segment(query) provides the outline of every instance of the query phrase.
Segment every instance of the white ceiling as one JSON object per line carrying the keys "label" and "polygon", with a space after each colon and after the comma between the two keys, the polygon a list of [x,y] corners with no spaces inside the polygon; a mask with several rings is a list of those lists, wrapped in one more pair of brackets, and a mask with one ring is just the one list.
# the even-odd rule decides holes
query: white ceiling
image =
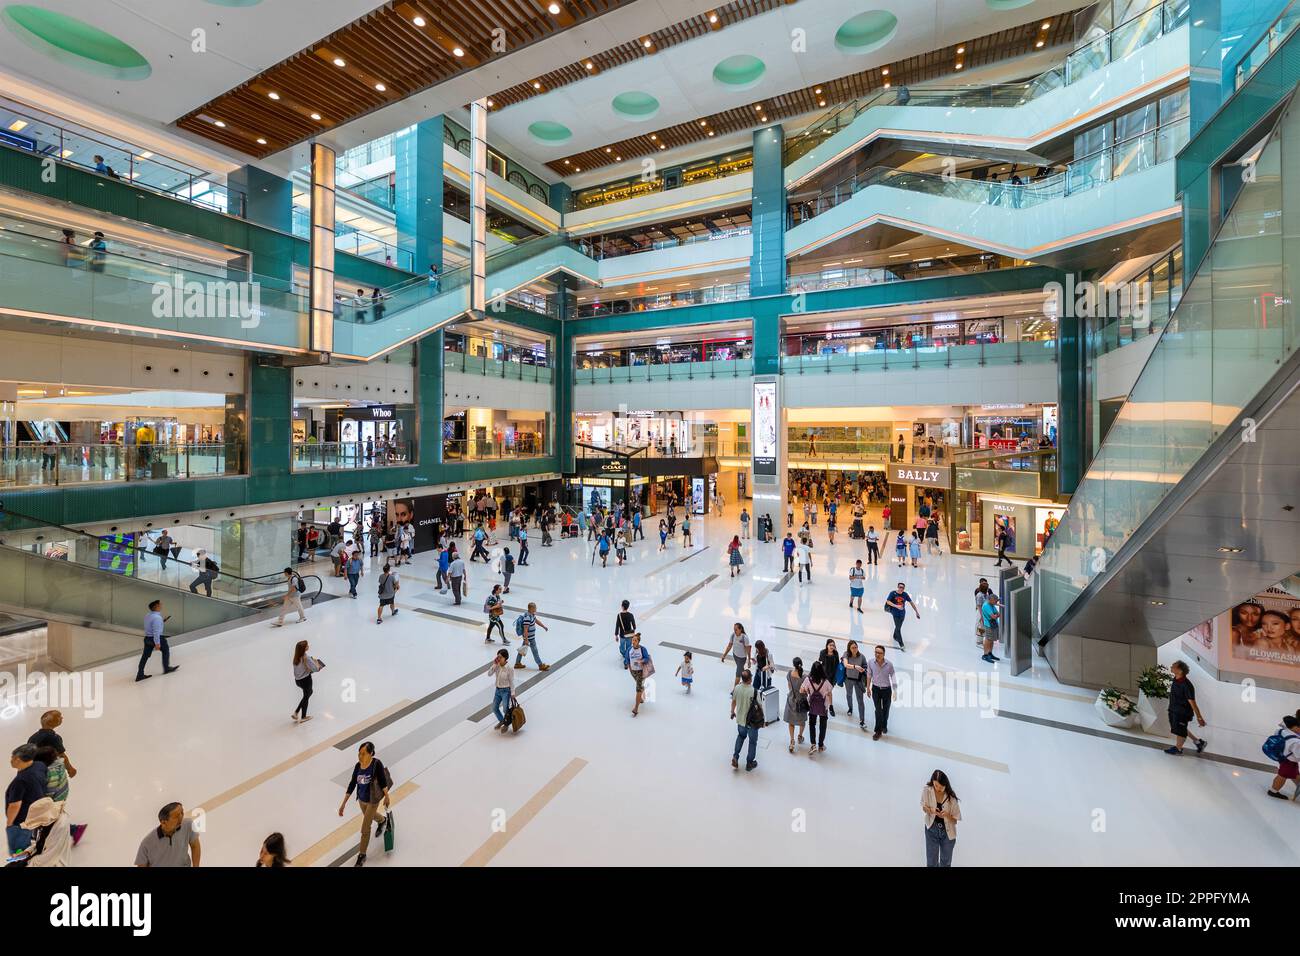
{"label": "white ceiling", "polygon": [[[1079,6],[1078,0],[1040,0],[1011,11],[993,11],[984,0],[800,0],[794,3],[581,81],[529,99],[491,114],[489,127],[492,144],[510,154],[543,163],[638,134],[653,131],[872,68],[1042,18],[1046,19]],[[899,18],[895,36],[879,50],[865,54],[842,53],[834,42],[835,32],[844,21],[867,10],[887,10]],[[757,85],[745,90],[728,89],[714,81],[711,71],[718,62],[734,54],[751,54],[763,60],[767,68]],[[612,110],[612,97],[629,90],[649,93],[660,102],[659,113],[647,121],[629,121]],[[573,130],[573,139],[559,146],[538,144],[526,129],[537,120],[559,121]],[[792,38],[796,30],[806,31],[806,52],[794,52]]]}
{"label": "white ceiling", "polygon": [[[138,81],[105,79],[58,62],[21,41],[7,25],[0,24],[0,61],[10,70],[96,104],[165,125],[381,5],[377,0],[266,0],[253,6],[235,7],[199,0],[39,0],[40,7],[76,18],[106,32],[135,48],[152,66],[151,76]],[[193,30],[205,30],[206,53],[192,51]]]}

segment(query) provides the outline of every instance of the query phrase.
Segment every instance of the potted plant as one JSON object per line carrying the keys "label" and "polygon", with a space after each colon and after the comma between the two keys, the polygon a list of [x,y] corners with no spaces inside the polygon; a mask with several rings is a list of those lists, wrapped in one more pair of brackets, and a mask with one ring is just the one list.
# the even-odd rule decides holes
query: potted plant
{"label": "potted plant", "polygon": [[1108,726],[1119,728],[1131,728],[1136,725],[1138,714],[1136,705],[1125,693],[1113,687],[1108,687],[1100,692],[1094,706],[1102,720]]}
{"label": "potted plant", "polygon": [[1144,670],[1139,677],[1137,709],[1141,726],[1144,731],[1159,736],[1167,736],[1170,732],[1167,701],[1170,693],[1170,685],[1173,679],[1172,673],[1162,665],[1157,664]]}

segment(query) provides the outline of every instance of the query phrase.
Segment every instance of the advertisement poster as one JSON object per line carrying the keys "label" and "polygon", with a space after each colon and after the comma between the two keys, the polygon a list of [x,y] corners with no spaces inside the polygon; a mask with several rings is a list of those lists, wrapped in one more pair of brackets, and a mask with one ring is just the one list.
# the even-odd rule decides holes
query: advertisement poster
{"label": "advertisement poster", "polygon": [[98,544],[98,569],[126,576],[135,576],[136,565],[135,535],[130,533],[119,533],[100,536]]}
{"label": "advertisement poster", "polygon": [[692,480],[692,487],[691,492],[692,496],[691,507],[692,514],[701,515],[705,514],[705,479],[701,477],[694,477]]}
{"label": "advertisement poster", "polygon": [[1278,665],[1300,671],[1300,600],[1283,588],[1275,587],[1256,595],[1253,599],[1239,604],[1230,612],[1228,638],[1233,666],[1245,662],[1255,664]]}
{"label": "advertisement poster", "polygon": [[753,386],[753,413],[752,460],[755,475],[776,477],[777,471],[778,438],[775,382],[756,382]]}

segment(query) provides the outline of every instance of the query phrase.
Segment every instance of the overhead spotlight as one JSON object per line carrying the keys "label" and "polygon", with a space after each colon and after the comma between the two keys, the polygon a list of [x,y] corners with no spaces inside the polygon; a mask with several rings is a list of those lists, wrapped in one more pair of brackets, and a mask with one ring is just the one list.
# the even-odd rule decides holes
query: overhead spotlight
{"label": "overhead spotlight", "polygon": [[320,121],[322,118],[321,114],[314,112],[310,114],[312,120]]}
{"label": "overhead spotlight", "polygon": [[570,165],[570,160],[564,158],[563,163],[566,165]]}
{"label": "overhead spotlight", "polygon": [[960,70],[963,68],[963,64],[961,62],[957,62],[955,65],[955,69]]}
{"label": "overhead spotlight", "polygon": [[888,89],[891,87],[891,82],[887,81],[883,83],[883,88]]}
{"label": "overhead spotlight", "polygon": [[717,23],[718,19],[716,12],[710,12],[708,18],[709,23],[712,24]]}
{"label": "overhead spotlight", "polygon": [[465,53],[464,48],[457,46],[453,48],[452,52],[455,57],[463,57]]}
{"label": "overhead spotlight", "polygon": [[707,120],[700,120],[699,123],[700,126],[707,126]]}
{"label": "overhead spotlight", "polygon": [[652,133],[649,138],[653,141],[657,139],[657,134]]}
{"label": "overhead spotlight", "polygon": [[890,74],[890,70],[888,67],[884,67],[881,71],[882,76],[887,76]]}
{"label": "overhead spotlight", "polygon": [[552,16],[561,14],[561,8],[558,3],[552,2],[547,7],[548,11]]}
{"label": "overhead spotlight", "polygon": [[1041,40],[1040,40],[1036,42],[1035,47],[1037,48],[1041,48],[1045,45],[1044,44],[1045,41]]}
{"label": "overhead spotlight", "polygon": [[621,162],[621,156],[615,156],[615,161],[617,162]]}
{"label": "overhead spotlight", "polygon": [[417,27],[423,27],[427,24],[423,17],[417,15],[412,20],[413,24]]}
{"label": "overhead spotlight", "polygon": [[1221,553],[1232,554],[1237,554],[1242,553],[1244,549],[1239,547],[1220,547],[1216,550]]}
{"label": "overhead spotlight", "polygon": [[490,108],[494,106],[494,101],[490,98],[486,100],[486,105]]}
{"label": "overhead spotlight", "polygon": [[533,89],[537,90],[541,90],[541,85],[539,81],[534,81],[532,84]]}
{"label": "overhead spotlight", "polygon": [[610,147],[605,147],[604,149],[605,153],[612,153],[612,148]]}
{"label": "overhead spotlight", "polygon": [[823,99],[818,101],[819,108],[820,107],[825,107],[827,102]]}
{"label": "overhead spotlight", "polygon": [[714,131],[710,130],[709,130],[707,134],[709,137],[713,137],[715,135]]}
{"label": "overhead spotlight", "polygon": [[643,47],[647,49],[651,48],[652,44],[652,40],[649,38],[643,39]]}
{"label": "overhead spotlight", "polygon": [[594,62],[589,61],[585,63],[585,68],[589,71],[594,70]]}
{"label": "overhead spotlight", "polygon": [[214,125],[220,128],[225,128],[226,126],[225,122],[220,120],[215,120]]}
{"label": "overhead spotlight", "polygon": [[1042,24],[1041,29],[1044,30],[1048,30],[1051,25],[1050,21],[1047,21]]}
{"label": "overhead spotlight", "polygon": [[760,122],[767,122],[767,120],[766,116],[759,116]]}
{"label": "overhead spotlight", "polygon": [[956,51],[959,54],[964,54],[965,50],[964,44],[963,46],[959,46]]}
{"label": "overhead spotlight", "polygon": [[757,112],[761,112],[762,108],[761,104],[759,104],[754,107]]}
{"label": "overhead spotlight", "polygon": [[341,68],[346,66],[346,62],[342,58],[336,57],[333,60],[334,65]]}
{"label": "overhead spotlight", "polygon": [[386,86],[382,83],[376,83],[374,87],[376,91],[382,92],[386,92]]}
{"label": "overhead spotlight", "polygon": [[575,167],[575,172],[580,172],[581,170],[581,168],[579,167]]}
{"label": "overhead spotlight", "polygon": [[1163,601],[1153,600],[1149,602],[1152,606],[1166,606],[1166,602]]}
{"label": "overhead spotlight", "polygon": [[267,140],[259,136],[256,141],[259,145],[267,145]]}
{"label": "overhead spotlight", "polygon": [[280,95],[276,92],[272,91],[267,94],[269,98],[276,101],[280,100]]}
{"label": "overhead spotlight", "polygon": [[815,95],[819,95],[823,92],[821,87],[817,87],[814,91]]}
{"label": "overhead spotlight", "polygon": [[660,144],[659,148],[661,151],[666,149],[666,147],[664,144]]}

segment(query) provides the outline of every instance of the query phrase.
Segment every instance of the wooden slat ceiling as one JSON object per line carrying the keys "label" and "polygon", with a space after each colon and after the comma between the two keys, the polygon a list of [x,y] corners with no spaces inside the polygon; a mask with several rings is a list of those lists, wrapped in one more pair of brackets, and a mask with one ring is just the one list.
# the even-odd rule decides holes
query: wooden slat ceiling
{"label": "wooden slat ceiling", "polygon": [[[393,0],[178,119],[176,125],[226,147],[261,158],[429,88],[452,77],[627,4],[634,0]],[[493,45],[495,27],[505,31],[505,44]]]}
{"label": "wooden slat ceiling", "polygon": [[489,97],[494,110],[517,104],[531,97],[596,75],[605,70],[653,55],[667,48],[720,30],[727,26],[796,2],[796,0],[735,0],[693,17],[646,34],[634,40],[500,91]]}
{"label": "wooden slat ceiling", "polygon": [[745,131],[847,102],[884,88],[886,82],[893,86],[910,85],[952,74],[960,61],[964,71],[1034,52],[1040,42],[1046,47],[1072,42],[1075,35],[1075,11],[990,34],[893,63],[705,116],[687,122],[598,146],[548,163],[548,168],[563,176],[602,167],[620,161],[699,143],[710,137]]}

